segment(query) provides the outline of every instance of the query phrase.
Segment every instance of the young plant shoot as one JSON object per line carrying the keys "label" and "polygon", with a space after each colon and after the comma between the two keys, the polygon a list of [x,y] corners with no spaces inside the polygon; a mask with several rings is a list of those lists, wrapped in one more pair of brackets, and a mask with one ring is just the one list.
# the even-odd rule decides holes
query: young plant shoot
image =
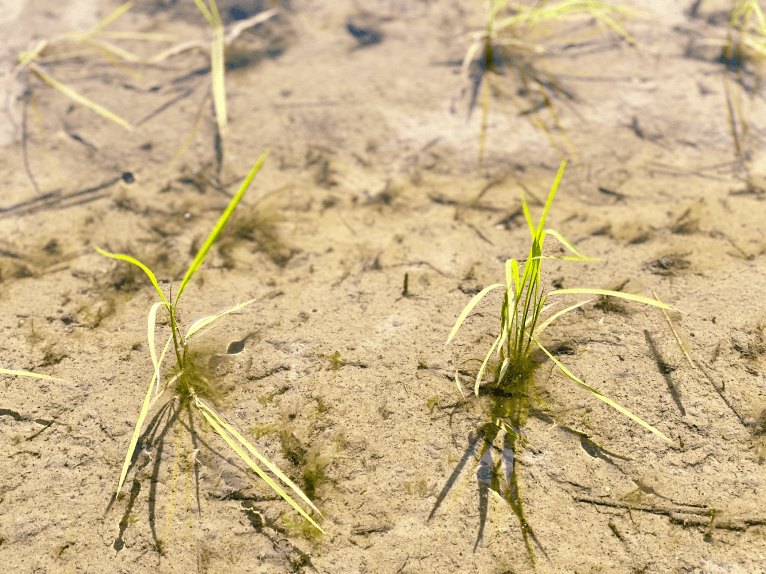
{"label": "young plant shoot", "polygon": [[[471,34],[471,43],[465,55],[462,65],[463,74],[471,81],[472,91],[469,114],[480,99],[482,113],[479,143],[479,171],[482,169],[490,103],[490,97],[503,104],[509,103],[536,128],[547,136],[551,144],[561,155],[576,158],[573,145],[562,127],[554,101],[558,99],[573,100],[575,96],[563,87],[545,65],[545,60],[557,42],[564,45],[576,42],[571,36],[562,36],[555,25],[568,21],[581,20],[592,20],[602,27],[611,29],[633,46],[637,43],[618,23],[614,18],[633,14],[632,10],[592,0],[561,0],[557,2],[539,1],[524,3],[505,0],[487,0],[486,27]],[[546,112],[549,117],[549,124],[542,118]]]}
{"label": "young plant shoot", "polygon": [[[519,264],[514,258],[505,262],[506,284],[491,284],[478,293],[465,307],[448,337],[447,344],[451,341],[469,314],[488,292],[501,288],[505,289],[500,316],[500,333],[494,341],[484,359],[475,381],[474,392],[478,396],[480,385],[493,353],[497,349],[498,364],[495,385],[500,391],[509,392],[532,374],[533,366],[531,354],[533,344],[540,348],[566,376],[581,385],[597,397],[669,443],[670,439],[658,430],[582,381],[548,351],[539,341],[541,334],[557,318],[589,302],[588,300],[571,305],[542,320],[542,315],[556,303],[546,304],[549,296],[579,294],[617,297],[665,309],[675,309],[661,301],[628,293],[599,289],[559,289],[546,293],[541,286],[541,262],[546,259],[559,259],[579,261],[595,260],[585,256],[560,234],[552,229],[542,229],[567,162],[563,160],[544,207],[543,213],[537,225],[533,223],[523,191],[521,195],[522,207],[532,236],[532,246],[522,272]],[[541,253],[546,234],[554,235],[574,256],[546,256]],[[456,381],[459,391],[463,392],[456,372]]]}
{"label": "young plant shoot", "polygon": [[[321,528],[308,514],[284,489],[254,462],[252,456],[269,470],[312,509],[321,516],[320,512],[304,493],[272,463],[263,456],[204,398],[205,392],[204,383],[195,373],[188,347],[190,341],[204,329],[220,318],[253,302],[253,299],[216,314],[195,321],[183,334],[177,320],[176,309],[181,297],[193,276],[202,264],[208,252],[220,235],[268,153],[267,151],[261,157],[229,204],[192,262],[177,291],[174,299],[165,297],[153,272],[136,259],[127,255],[111,253],[96,247],[98,252],[108,257],[129,262],[141,268],[147,275],[158,293],[160,300],[151,307],[148,317],[148,343],[154,370],[123,465],[117,489],[118,495],[124,482],[145,420],[149,411],[172,384],[183,406],[195,406],[213,429],[245,463],[257,473],[268,485],[316,528],[322,532]],[[160,307],[164,307],[169,316],[171,332],[158,358],[155,347],[155,334],[156,314]],[[177,364],[176,374],[160,385],[162,363],[171,344],[176,356]]]}

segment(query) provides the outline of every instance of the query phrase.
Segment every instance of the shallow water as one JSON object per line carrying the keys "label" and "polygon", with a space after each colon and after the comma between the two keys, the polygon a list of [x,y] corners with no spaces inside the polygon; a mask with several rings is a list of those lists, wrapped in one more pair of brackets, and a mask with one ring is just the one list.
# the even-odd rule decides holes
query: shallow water
{"label": "shallow water", "polygon": [[[666,445],[558,373],[542,356],[535,378],[537,394],[521,432],[531,445],[510,445],[499,432],[482,456],[488,397],[462,399],[453,379],[458,366],[463,387],[470,391],[480,360],[498,333],[500,294],[480,304],[448,348],[443,345],[460,311],[480,288],[504,280],[504,260],[527,255],[529,235],[518,198],[523,188],[536,217],[561,161],[546,135],[510,106],[490,106],[483,172],[477,170],[481,110],[468,114],[472,87],[459,69],[473,31],[482,28],[482,2],[463,1],[327,3],[305,0],[279,4],[279,16],[242,35],[231,47],[227,75],[228,153],[219,172],[215,117],[208,109],[190,146],[171,167],[169,163],[194,128],[209,92],[209,61],[203,49],[177,54],[155,66],[120,66],[92,51],[54,52],[45,69],[56,78],[134,123],[130,132],[73,103],[35,77],[7,76],[0,133],[0,330],[0,367],[50,374],[68,382],[3,377],[0,440],[8,462],[0,468],[0,561],[14,572],[531,572],[530,546],[537,572],[766,572],[763,503],[766,326],[761,139],[766,129],[760,93],[749,116],[752,170],[742,171],[729,131],[720,52],[703,41],[726,34],[725,2],[634,2],[646,12],[621,22],[639,42],[638,49],[584,21],[565,31],[581,38],[544,61],[574,99],[553,102],[577,155],[566,171],[547,223],[599,262],[545,261],[546,288],[594,287],[660,297],[685,312],[670,317],[695,366],[690,366],[661,312],[635,305],[594,301],[550,325],[547,346],[580,378],[661,430],[675,445]],[[112,498],[152,369],[145,317],[157,294],[140,271],[97,254],[93,246],[134,255],[156,272],[163,288],[176,290],[188,264],[252,165],[267,147],[271,152],[234,218],[178,305],[183,325],[251,298],[258,301],[221,321],[193,350],[220,394],[216,407],[288,475],[313,495],[326,535],[319,535],[240,462],[199,418],[170,401],[151,410],[121,498]],[[10,75],[20,52],[57,33],[88,30],[118,6],[110,2],[30,2],[18,12],[0,9],[1,70]],[[193,3],[138,3],[108,29],[174,34],[174,43],[121,42],[145,58],[181,41],[209,38]],[[513,467],[521,468],[520,498],[532,538],[525,543],[521,522],[505,498]],[[246,3],[219,3],[225,19],[239,17]],[[554,237],[545,246],[558,255]]]}

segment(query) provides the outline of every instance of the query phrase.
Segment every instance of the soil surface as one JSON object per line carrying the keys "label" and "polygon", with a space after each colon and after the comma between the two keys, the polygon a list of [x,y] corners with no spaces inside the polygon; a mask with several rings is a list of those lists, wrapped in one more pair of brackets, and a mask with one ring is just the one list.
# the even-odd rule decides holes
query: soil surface
{"label": "soil surface", "polygon": [[[0,1],[2,100],[0,134],[0,367],[46,374],[64,381],[2,375],[0,416],[0,562],[6,572],[414,573],[637,572],[766,573],[766,305],[766,154],[766,109],[750,66],[730,97],[742,97],[748,128],[740,158],[732,140],[720,46],[707,41],[727,37],[728,1],[632,2],[641,11],[619,20],[636,44],[588,18],[552,28],[546,52],[531,60],[549,73],[557,121],[513,83],[490,99],[483,163],[479,168],[482,93],[473,94],[479,62],[461,70],[472,33],[484,27],[484,2],[468,0],[284,1],[271,19],[241,33],[229,46],[226,77],[229,129],[223,150],[210,104],[210,28],[192,2],[137,2],[105,30],[173,35],[163,40],[105,39],[145,59],[186,41],[200,44],[151,64],[126,61],[66,32],[88,32],[120,5],[112,1]],[[619,290],[664,300],[684,313],[597,298],[549,326],[542,341],[573,373],[668,436],[665,443],[569,379],[542,353],[520,432],[528,442],[511,441],[488,420],[491,396],[471,394],[478,366],[498,333],[502,293],[489,293],[446,348],[454,321],[476,292],[503,279],[506,259],[525,260],[531,243],[519,196],[524,189],[536,220],[562,158],[552,143],[571,157],[546,223],[596,261],[543,260],[545,289],[584,287]],[[189,285],[178,308],[182,325],[255,297],[255,302],[221,321],[189,350],[218,410],[309,495],[321,512],[319,534],[250,470],[200,416],[168,390],[148,414],[121,496],[115,497],[117,482],[153,370],[147,339],[147,315],[158,294],[139,268],[98,255],[94,247],[132,255],[154,270],[166,295],[176,291],[188,265],[246,175],[266,148],[271,152],[225,232]],[[68,98],[17,63],[19,54],[53,37],[36,68],[129,121],[129,131]],[[267,1],[219,3],[227,29],[268,7]],[[170,333],[167,317],[158,319],[157,346]],[[546,254],[565,255],[554,237],[547,238]]]}

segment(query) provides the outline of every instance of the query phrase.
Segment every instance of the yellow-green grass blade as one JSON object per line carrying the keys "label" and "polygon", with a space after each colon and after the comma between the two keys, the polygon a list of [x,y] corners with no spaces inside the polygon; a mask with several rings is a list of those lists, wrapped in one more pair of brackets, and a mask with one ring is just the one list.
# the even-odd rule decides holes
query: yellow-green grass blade
{"label": "yellow-green grass blade", "polygon": [[46,375],[29,372],[21,370],[17,370],[3,369],[0,368],[0,374],[3,374],[17,376],[23,376],[42,379],[51,380],[55,380],[65,382],[70,382],[66,380]]}
{"label": "yellow-green grass blade", "polygon": [[638,42],[626,31],[612,18],[606,14],[603,10],[598,10],[594,15],[622,37],[629,43],[634,46],[638,45]]}
{"label": "yellow-green grass blade", "polygon": [[101,38],[116,40],[136,40],[147,41],[168,42],[177,41],[177,36],[171,34],[155,33],[122,32],[114,31],[112,32],[101,32],[97,35]]}
{"label": "yellow-green grass blade", "polygon": [[124,49],[99,39],[89,38],[83,41],[86,42],[117,57],[130,62],[138,63],[142,61],[142,59],[136,55]]}
{"label": "yellow-green grass blade", "polygon": [[536,328],[534,332],[535,337],[542,333],[548,325],[554,321],[559,317],[575,309],[592,301],[592,299],[577,303],[566,308],[556,313],[547,319]]}
{"label": "yellow-green grass blade", "polygon": [[667,436],[626,409],[604,395],[600,393],[583,382],[570,371],[559,361],[543,346],[536,340],[536,339],[532,339],[537,345],[561,370],[565,375],[588,390],[598,398],[607,404],[611,406],[646,429],[660,437],[670,444],[674,444]]}
{"label": "yellow-green grass blade", "polygon": [[31,52],[22,52],[19,56],[19,64],[15,71],[16,72],[22,67],[37,59],[48,44],[48,40],[41,40]]}
{"label": "yellow-green grass blade", "polygon": [[531,217],[526,200],[523,188],[520,193],[523,211],[529,227],[533,238],[536,236],[536,229]]}
{"label": "yellow-green grass blade", "polygon": [[212,27],[214,24],[213,17],[210,11],[201,0],[194,0],[198,8],[203,15]]}
{"label": "yellow-green grass blade", "polygon": [[481,39],[476,39],[469,47],[466,53],[463,61],[461,66],[461,70],[464,75],[466,75],[473,58],[477,55],[483,44]]}
{"label": "yellow-green grass blade", "polygon": [[281,480],[286,484],[320,515],[322,514],[309,498],[302,492],[300,488],[296,485],[275,465],[256,450],[233,426],[226,422],[218,412],[199,398],[199,401],[216,419],[222,426],[242,444],[262,463]]}
{"label": "yellow-green grass blade", "polygon": [[[680,336],[665,309],[660,309],[674,336],[678,345],[688,362],[691,367],[695,369],[695,365]],[[657,296],[656,292],[653,291],[654,298],[659,301],[659,297]]]}
{"label": "yellow-green grass blade", "polygon": [[278,494],[285,500],[317,529],[324,533],[322,529],[283,489],[262,470],[253,461],[232,438],[218,423],[215,417],[208,413],[214,413],[208,409],[206,405],[198,402],[197,404],[201,412],[208,422],[213,428],[240,457],[251,468]]}
{"label": "yellow-green grass blade", "polygon": [[488,292],[494,289],[502,287],[504,288],[507,286],[503,284],[493,284],[487,287],[486,287],[473,297],[463,310],[457,320],[445,344],[445,346],[449,344],[457,332],[464,321],[473,309]]}
{"label": "yellow-green grass blade", "polygon": [[497,417],[492,418],[493,423],[500,428],[504,429],[507,433],[511,434],[525,443],[537,448],[536,446],[520,434],[520,432],[516,428]]}
{"label": "yellow-green grass blade", "polygon": [[545,233],[542,229],[558,187],[567,163],[567,159],[563,159],[560,166],[544,207],[543,213],[537,227],[538,229],[538,235],[541,239],[541,243]]}
{"label": "yellow-green grass blade", "polygon": [[227,207],[219,220],[201,248],[199,250],[187,272],[178,290],[173,307],[175,308],[183,292],[194,274],[201,265],[210,249],[220,235],[223,229],[258,171],[269,152],[265,151],[262,155],[243,183],[239,190]]}
{"label": "yellow-green grass blade", "polygon": [[84,40],[96,34],[123,14],[133,6],[133,2],[129,1],[119,7],[87,33],[82,36],[83,41]]}
{"label": "yellow-green grass blade", "polygon": [[579,288],[574,288],[570,289],[562,289],[549,292],[547,296],[559,294],[575,294],[596,295],[611,296],[654,306],[665,309],[681,311],[672,306],[657,300],[642,296],[629,293],[619,292],[610,290]]}
{"label": "yellow-green grass blade", "polygon": [[469,362],[475,361],[479,362],[479,359],[467,359],[459,364],[456,368],[455,375],[455,381],[458,389],[463,399],[466,398],[459,380],[459,369],[464,365]]}
{"label": "yellow-green grass blade", "polygon": [[482,364],[477,376],[475,384],[474,392],[477,397],[478,395],[479,387],[485,371],[489,360],[495,348],[500,341],[502,335],[496,338],[493,343]]}
{"label": "yellow-green grass blade", "polygon": [[145,398],[139,416],[137,420],[135,429],[131,439],[121,473],[116,494],[119,495],[129,468],[134,451],[140,434],[141,428],[150,408],[151,398],[155,380],[153,375],[146,393]]}
{"label": "yellow-green grass blade", "polygon": [[148,276],[166,307],[170,312],[170,307],[163,294],[159,286],[155,276],[151,270],[143,264],[134,258],[128,255],[111,253],[104,250],[98,247],[94,248],[102,255],[112,258],[129,262],[141,268]]}
{"label": "yellow-green grass blade", "polygon": [[455,375],[455,379],[456,385],[463,399],[465,399],[465,395],[460,384],[459,379],[459,365],[457,369],[456,367]]}
{"label": "yellow-green grass blade", "polygon": [[[173,341],[173,337],[172,333],[169,335],[167,340],[160,355],[158,362],[158,368],[163,363],[165,356]],[[161,393],[159,391],[159,381],[156,386],[158,390],[155,396],[155,401]],[[166,382],[165,387],[173,381]],[[177,378],[181,374],[177,374],[173,379]]]}
{"label": "yellow-green grass blade", "polygon": [[228,46],[235,40],[246,30],[266,21],[278,14],[278,11],[275,7],[271,9],[261,12],[249,18],[240,21],[235,24],[231,25],[225,36],[225,45]]}
{"label": "yellow-green grass blade", "polygon": [[208,96],[203,103],[200,109],[200,112],[197,120],[192,130],[176,152],[168,164],[168,168],[172,167],[184,153],[188,148],[198,133],[202,125],[205,118],[206,111],[211,101],[210,95]]}
{"label": "yellow-green grass blade", "polygon": [[[508,358],[505,358],[501,366],[501,368],[498,377],[498,381],[502,381],[507,371],[510,364],[510,357],[506,357]],[[501,341],[501,347],[503,343]]]}
{"label": "yellow-green grass blade", "polygon": [[147,339],[149,347],[151,360],[154,368],[156,384],[157,388],[156,392],[159,392],[160,380],[160,363],[158,362],[155,347],[155,336],[156,314],[159,307],[163,305],[163,301],[158,301],[151,306],[148,318],[148,330]]}
{"label": "yellow-green grass blade", "polygon": [[209,0],[211,19],[212,17],[211,24],[215,27],[223,25],[217,6],[216,0]]}
{"label": "yellow-green grass blade", "polygon": [[211,74],[213,90],[213,96],[219,133],[225,157],[226,153],[227,117],[227,108],[225,84],[224,37],[224,30],[222,26],[217,26],[214,31],[214,36],[211,46]]}
{"label": "yellow-green grass blade", "polygon": [[197,40],[185,42],[167,49],[152,57],[148,61],[148,63],[153,64],[163,61],[169,57],[173,56],[192,49],[203,47],[203,43]]}
{"label": "yellow-green grass blade", "polygon": [[173,383],[182,375],[184,371],[180,371],[166,381],[158,393],[156,393],[149,406],[150,411],[161,397],[166,389]]}
{"label": "yellow-green grass blade", "polygon": [[518,263],[514,258],[511,261],[512,272],[515,291],[515,295],[514,299],[518,299],[521,294],[521,286],[519,282],[520,278],[519,268]]}
{"label": "yellow-green grass blade", "polygon": [[493,2],[488,2],[488,21],[493,24],[498,13],[508,2],[508,0],[497,0]]}
{"label": "yellow-green grass blade", "polygon": [[573,244],[560,234],[556,231],[552,229],[546,229],[544,233],[552,235],[570,251],[576,255],[574,259],[586,261],[595,261],[600,260],[597,258],[590,258],[581,253]]}
{"label": "yellow-green grass blade", "polygon": [[123,127],[128,130],[132,130],[130,123],[115,114],[86,98],[67,86],[57,81],[48,75],[38,66],[31,62],[29,64],[30,70],[34,72],[37,76],[69,98],[87,107],[96,113]]}
{"label": "yellow-green grass blade", "polygon": [[215,321],[224,316],[240,309],[258,300],[255,298],[248,301],[235,305],[235,306],[213,315],[207,316],[196,321],[191,325],[187,331],[185,339],[188,343],[192,336]]}
{"label": "yellow-green grass blade", "polygon": [[213,96],[219,133],[224,158],[226,157],[227,127],[227,107],[225,87],[225,32],[215,0],[210,0],[210,22],[213,29],[213,39],[211,45],[211,73],[213,92]]}
{"label": "yellow-green grass blade", "polygon": [[514,283],[518,281],[518,277],[515,273],[514,264],[515,260],[509,258],[505,263],[506,287],[508,291]]}

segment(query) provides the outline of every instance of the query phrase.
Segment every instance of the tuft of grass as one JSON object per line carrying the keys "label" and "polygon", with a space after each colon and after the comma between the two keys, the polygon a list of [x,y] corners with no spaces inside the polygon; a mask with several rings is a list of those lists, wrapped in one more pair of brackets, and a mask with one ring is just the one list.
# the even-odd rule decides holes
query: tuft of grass
{"label": "tuft of grass", "polygon": [[[209,55],[211,66],[212,102],[214,107],[219,140],[219,171],[224,159],[227,155],[227,134],[228,128],[226,91],[225,87],[226,51],[229,45],[241,35],[244,31],[268,20],[277,14],[277,9],[268,10],[236,23],[226,30],[224,26],[215,0],[208,0],[208,5],[202,0],[194,0],[197,7],[210,26],[212,39],[210,41]],[[204,41],[189,41],[167,49],[150,59],[150,63],[158,63],[174,55],[191,50],[195,50],[206,46]],[[172,159],[170,165],[174,164],[186,150],[193,140],[202,124],[202,119],[208,105],[209,100],[202,106],[202,111],[191,133],[183,143]]]}
{"label": "tuft of grass", "polygon": [[19,64],[13,72],[18,73],[25,69],[69,98],[126,129],[132,129],[130,123],[112,112],[83,96],[71,88],[57,81],[44,70],[43,65],[49,48],[56,45],[73,41],[96,48],[109,56],[135,63],[140,60],[137,56],[102,39],[104,28],[130,9],[132,2],[127,2],[117,9],[90,31],[86,33],[69,33],[40,41],[31,52],[23,52],[19,57]]}
{"label": "tuft of grass", "polygon": [[[37,126],[44,155],[50,170],[60,182],[62,188],[67,188],[49,156],[42,127],[42,122],[34,93],[30,86],[32,79],[37,78],[69,99],[129,131],[133,129],[133,125],[121,116],[84,96],[69,86],[53,77],[48,67],[61,59],[70,58],[95,51],[115,65],[132,66],[143,62],[140,57],[114,44],[111,40],[166,41],[170,39],[168,35],[105,31],[105,28],[129,10],[134,2],[126,2],[88,32],[59,34],[38,42],[32,50],[19,54],[19,62],[12,74],[22,76],[26,89],[23,127],[24,155],[24,165],[30,180],[37,191],[39,189],[30,169],[26,146],[26,102],[30,103]],[[127,70],[134,75],[139,74],[130,68]]]}
{"label": "tuft of grass", "polygon": [[[710,39],[709,43],[723,47],[721,58],[725,66],[724,84],[727,103],[727,112],[730,130],[738,157],[749,167],[752,158],[747,144],[749,135],[748,120],[756,94],[760,92],[764,61],[766,61],[766,20],[757,0],[741,0],[734,2],[726,39]],[[747,68],[748,64],[754,65],[752,86],[746,86]],[[747,108],[743,96],[744,92],[750,92]]]}
{"label": "tuft of grass", "polygon": [[[266,157],[267,151],[261,157],[249,174],[196,255],[179,286],[174,299],[165,297],[153,272],[141,262],[128,255],[111,253],[96,246],[97,251],[105,256],[131,263],[144,271],[158,293],[160,300],[151,306],[148,317],[148,344],[154,371],[128,448],[117,488],[118,496],[122,488],[145,420],[149,412],[163,394],[172,386],[183,407],[194,406],[209,425],[245,463],[314,527],[323,532],[321,528],[307,512],[273,479],[252,459],[264,466],[309,507],[321,516],[320,512],[306,495],[283,473],[267,459],[220,414],[213,405],[211,400],[213,393],[204,378],[200,376],[192,361],[193,355],[189,350],[189,343],[197,336],[218,319],[252,303],[254,299],[239,304],[229,309],[198,320],[191,324],[183,335],[177,319],[177,306],[183,293],[194,275],[204,261],[209,251],[220,235]],[[155,345],[155,330],[158,312],[163,306],[168,315],[171,332],[158,357]],[[177,361],[176,374],[161,384],[162,364],[171,345]]]}
{"label": "tuft of grass", "polygon": [[[549,27],[561,22],[579,19],[594,19],[601,25],[614,31],[632,45],[637,43],[617,22],[613,16],[633,14],[630,9],[591,0],[536,1],[531,6],[506,0],[487,0],[486,29],[470,34],[472,41],[465,55],[462,65],[463,74],[472,80],[472,92],[469,115],[480,97],[482,113],[479,147],[479,172],[482,168],[490,98],[509,103],[536,128],[544,132],[552,145],[561,155],[576,158],[574,147],[561,126],[553,100],[557,98],[573,100],[574,96],[565,90],[545,67],[543,57],[550,52],[543,41],[547,37],[557,37],[555,30],[551,31]],[[547,126],[542,116],[542,111],[547,111],[552,128]],[[554,135],[555,131],[561,134],[559,139]]]}
{"label": "tuft of grass", "polygon": [[[586,257],[571,243],[555,230],[543,228],[567,162],[563,160],[545,204],[543,212],[537,225],[533,222],[523,191],[521,195],[522,207],[531,233],[532,245],[522,271],[518,261],[513,258],[505,262],[506,282],[490,285],[475,295],[462,311],[448,337],[447,344],[452,340],[467,317],[488,292],[503,288],[504,294],[500,315],[500,332],[484,358],[474,384],[474,393],[478,396],[480,386],[492,356],[496,351],[498,364],[494,387],[502,394],[511,395],[518,384],[529,379],[535,366],[531,357],[533,345],[543,351],[567,377],[584,387],[596,397],[671,444],[670,439],[658,430],[626,409],[588,385],[576,376],[547,349],[539,340],[544,331],[553,321],[591,301],[581,301],[551,314],[549,312],[556,303],[548,303],[548,297],[568,294],[609,296],[671,310],[675,308],[658,300],[633,294],[601,289],[558,289],[546,293],[541,286],[541,266],[543,260],[552,259],[579,261],[592,261],[596,259]],[[572,256],[546,256],[541,253],[546,235],[552,235],[570,252]],[[455,380],[460,392],[465,397],[456,371]]]}

